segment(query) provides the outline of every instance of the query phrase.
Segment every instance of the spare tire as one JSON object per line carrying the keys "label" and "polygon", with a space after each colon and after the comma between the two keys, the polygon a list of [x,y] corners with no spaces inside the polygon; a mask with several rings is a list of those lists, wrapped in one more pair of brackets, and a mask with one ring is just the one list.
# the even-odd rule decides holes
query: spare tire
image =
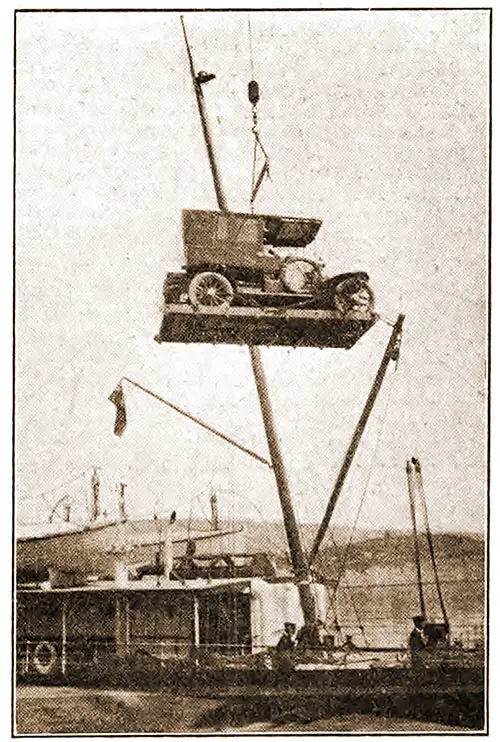
{"label": "spare tire", "polygon": [[375,299],[374,294],[365,277],[353,275],[340,281],[335,288],[333,299],[333,308],[337,311],[341,313],[344,318],[349,319],[362,319],[373,315]]}

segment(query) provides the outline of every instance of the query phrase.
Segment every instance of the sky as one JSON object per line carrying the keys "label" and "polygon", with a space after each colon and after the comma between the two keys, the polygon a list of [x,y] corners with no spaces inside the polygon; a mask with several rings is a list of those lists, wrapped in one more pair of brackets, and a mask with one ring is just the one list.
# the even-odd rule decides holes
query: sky
{"label": "sky", "polygon": [[[400,363],[388,375],[335,512],[333,524],[380,528],[410,527],[404,461],[415,454],[421,460],[432,528],[483,532],[485,512],[486,267],[488,212],[488,13],[484,11],[406,11],[251,12],[254,73],[261,86],[260,133],[271,160],[271,180],[264,183],[255,206],[259,212],[320,217],[324,222],[309,254],[323,257],[328,274],[365,269],[370,275],[382,319],[351,351],[280,348],[262,350],[295,509],[301,522],[319,522],[346,449],[398,312],[407,314]],[[128,428],[122,439],[113,435],[114,409],[107,397],[124,374],[266,456],[266,442],[246,347],[156,344],[153,339],[160,327],[163,278],[182,264],[181,209],[217,208],[190,79],[178,13],[85,13],[24,13],[17,16],[16,395],[16,499],[18,521],[40,523],[66,492],[83,515],[91,467],[100,466],[106,510],[116,512],[115,482],[127,481],[129,514],[139,517],[174,508],[183,517],[207,515],[210,491],[218,492],[222,517],[278,519],[281,511],[271,471],[140,392],[127,386]],[[186,13],[186,23],[196,67],[218,75],[204,88],[222,177],[230,209],[248,210],[252,154],[251,113],[246,90],[250,74],[248,13]]]}

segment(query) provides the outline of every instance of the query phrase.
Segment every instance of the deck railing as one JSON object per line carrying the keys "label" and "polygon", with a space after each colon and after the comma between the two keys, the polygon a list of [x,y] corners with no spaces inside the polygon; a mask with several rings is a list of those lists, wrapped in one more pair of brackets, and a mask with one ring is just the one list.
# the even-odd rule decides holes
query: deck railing
{"label": "deck railing", "polygon": [[[147,657],[164,669],[180,661],[194,667],[246,667],[273,668],[279,661],[279,654],[274,646],[239,643],[203,643],[195,647],[190,641],[173,638],[133,638],[117,646],[115,639],[105,638],[92,638],[85,640],[70,640],[63,643],[56,637],[19,639],[16,644],[16,667],[18,676],[66,674],[68,667],[100,665],[116,655],[139,661]],[[403,645],[382,648],[329,646],[293,650],[289,656],[297,668],[313,664],[333,668],[406,667],[411,661],[407,648]],[[478,656],[483,650],[483,631],[481,626],[473,625],[455,626],[449,648],[440,650],[442,657],[457,650],[465,650],[464,656]]]}

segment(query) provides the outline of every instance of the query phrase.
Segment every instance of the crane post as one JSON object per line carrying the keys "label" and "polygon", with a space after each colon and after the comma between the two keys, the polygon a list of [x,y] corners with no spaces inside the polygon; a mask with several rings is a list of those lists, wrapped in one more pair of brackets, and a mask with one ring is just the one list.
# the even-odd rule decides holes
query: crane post
{"label": "crane post", "polygon": [[279,496],[294,574],[297,581],[305,623],[309,625],[313,624],[316,618],[314,598],[312,593],[309,566],[303,548],[291,498],[287,476],[275,426],[273,413],[260,353],[258,347],[250,346],[250,354],[262,415]]}
{"label": "crane post", "polygon": [[[252,367],[260,404],[269,449],[282,510],[292,565],[298,588],[305,623],[310,625],[314,623],[316,616],[315,604],[310,581],[310,571],[302,544],[290,494],[285,468],[274,423],[274,419],[264,370],[261,358],[260,349],[256,346],[249,346]],[[189,61],[191,76],[195,93],[218,205],[221,211],[227,211],[228,207],[216,161],[202,88],[202,84],[214,76],[196,74],[183,17],[180,17]]]}
{"label": "crane post", "polygon": [[439,576],[429,519],[426,499],[423,485],[422,472],[420,460],[416,457],[412,457],[412,463],[414,467],[416,486],[417,484],[417,492],[420,498],[423,510],[428,546],[432,564],[437,592],[444,621],[447,627],[449,627],[449,622],[444,602]]}
{"label": "crane post", "polygon": [[181,21],[193,85],[197,102],[200,119],[205,142],[217,200],[220,211],[228,211],[226,199],[219,174],[206,108],[202,86],[202,84],[216,76],[208,75],[204,79],[200,73],[197,75],[195,69],[193,60],[188,40],[183,16],[181,16]]}
{"label": "crane post", "polygon": [[418,534],[416,516],[414,485],[415,484],[413,462],[408,459],[406,466],[408,489],[410,509],[414,541],[415,561],[416,566],[419,596],[420,612],[425,618],[426,612],[424,598],[420,554],[418,539]]}

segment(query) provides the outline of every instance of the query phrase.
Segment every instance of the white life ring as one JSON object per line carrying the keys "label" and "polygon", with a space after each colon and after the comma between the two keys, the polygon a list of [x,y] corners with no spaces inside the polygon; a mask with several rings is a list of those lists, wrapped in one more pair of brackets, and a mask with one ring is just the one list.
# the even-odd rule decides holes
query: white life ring
{"label": "white life ring", "polygon": [[33,653],[33,665],[37,672],[42,675],[48,675],[53,671],[58,659],[57,649],[55,645],[47,641],[42,641],[37,644]]}

